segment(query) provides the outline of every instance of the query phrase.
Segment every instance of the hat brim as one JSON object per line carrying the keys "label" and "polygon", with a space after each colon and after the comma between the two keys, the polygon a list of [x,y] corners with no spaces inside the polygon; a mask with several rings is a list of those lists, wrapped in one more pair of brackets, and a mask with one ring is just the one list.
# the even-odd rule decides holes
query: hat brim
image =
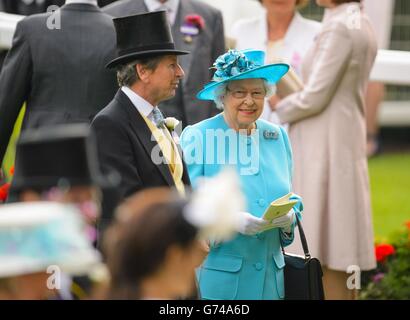
{"label": "hat brim", "polygon": [[125,64],[132,61],[132,60],[150,57],[154,57],[164,55],[185,55],[191,53],[187,51],[175,50],[171,49],[169,50],[165,50],[161,49],[163,50],[151,50],[132,53],[120,56],[116,58],[109,62],[106,66],[106,68],[111,69],[115,68],[119,65]]}
{"label": "hat brim", "polygon": [[88,250],[83,252],[76,252],[75,254],[71,254],[59,260],[55,260],[51,259],[42,261],[41,258],[31,258],[15,256],[8,256],[0,257],[0,278],[5,278],[27,274],[42,272],[46,272],[49,266],[57,266],[61,271],[74,276],[78,276],[91,274],[94,270],[102,265],[101,260],[101,256],[95,251]]}
{"label": "hat brim", "polygon": [[93,186],[101,188],[113,188],[117,187],[120,183],[121,177],[116,174],[111,174],[105,176],[101,175],[97,175],[94,177],[89,177],[83,178],[58,176],[30,177],[15,177],[12,182],[11,189],[15,192],[20,192],[25,189],[44,190],[63,185],[68,187],[81,186]]}
{"label": "hat brim", "polygon": [[253,79],[262,79],[266,80],[268,84],[272,85],[277,83],[289,70],[289,65],[284,63],[278,63],[259,67],[242,73],[224,80],[216,82],[211,82],[207,85],[197,94],[197,98],[201,100],[214,100],[215,94],[219,87],[225,83],[236,80]]}

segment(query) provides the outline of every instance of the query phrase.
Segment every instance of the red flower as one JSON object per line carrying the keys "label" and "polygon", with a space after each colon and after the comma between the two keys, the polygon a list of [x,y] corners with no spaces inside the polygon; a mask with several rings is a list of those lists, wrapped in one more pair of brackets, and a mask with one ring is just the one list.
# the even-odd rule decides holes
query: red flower
{"label": "red flower", "polygon": [[384,262],[387,257],[394,254],[395,253],[395,249],[392,245],[388,244],[381,244],[375,246],[375,250],[376,258],[377,262]]}
{"label": "red flower", "polygon": [[7,183],[1,186],[0,187],[0,201],[4,201],[3,202],[7,199],[8,193],[10,187],[10,183]]}
{"label": "red flower", "polygon": [[405,223],[405,224],[408,230],[410,231],[410,220],[406,222]]}
{"label": "red flower", "polygon": [[185,17],[185,23],[189,24],[190,25],[195,26],[200,30],[204,29],[205,27],[205,22],[201,15],[194,14],[190,14]]}

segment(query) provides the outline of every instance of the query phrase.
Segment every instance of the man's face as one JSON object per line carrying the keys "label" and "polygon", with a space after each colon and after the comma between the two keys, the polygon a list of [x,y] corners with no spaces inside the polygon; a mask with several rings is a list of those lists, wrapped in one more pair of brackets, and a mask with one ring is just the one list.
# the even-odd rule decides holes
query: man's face
{"label": "man's face", "polygon": [[158,65],[156,69],[151,72],[148,78],[148,82],[152,97],[154,101],[159,102],[172,98],[176,94],[176,90],[178,87],[180,80],[184,77],[184,72],[178,62],[177,56],[173,55],[167,55],[162,58]]}

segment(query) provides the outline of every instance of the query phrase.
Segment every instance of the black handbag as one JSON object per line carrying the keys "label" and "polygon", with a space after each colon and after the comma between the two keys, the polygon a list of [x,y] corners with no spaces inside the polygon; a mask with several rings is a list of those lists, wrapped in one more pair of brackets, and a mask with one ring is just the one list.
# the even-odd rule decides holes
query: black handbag
{"label": "black handbag", "polygon": [[304,256],[290,254],[285,252],[285,251],[282,245],[282,251],[284,255],[285,263],[284,275],[285,293],[285,300],[325,300],[322,280],[323,274],[320,261],[316,258],[312,258],[309,251],[305,235],[300,220],[296,217],[297,224],[304,253]]}

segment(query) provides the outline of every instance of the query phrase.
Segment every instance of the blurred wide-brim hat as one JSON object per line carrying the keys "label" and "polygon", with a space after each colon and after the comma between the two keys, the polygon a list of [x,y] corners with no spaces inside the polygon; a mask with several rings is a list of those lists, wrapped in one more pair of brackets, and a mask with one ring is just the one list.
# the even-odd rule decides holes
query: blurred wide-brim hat
{"label": "blurred wide-brim hat", "polygon": [[99,252],[93,247],[86,234],[84,221],[80,214],[74,206],[50,202],[25,202],[27,203],[9,204],[0,206],[0,278],[4,278],[26,274],[41,272],[53,273],[57,270],[72,275],[84,275],[91,274],[103,266]]}
{"label": "blurred wide-brim hat", "polygon": [[113,68],[125,64],[134,60],[164,55],[184,55],[190,52],[177,50],[174,43],[169,22],[167,16],[166,11],[156,11],[152,12],[127,16],[113,19],[117,38],[117,57],[107,64],[106,68]]}
{"label": "blurred wide-brim hat", "polygon": [[226,83],[230,81],[249,79],[264,79],[270,86],[275,84],[289,71],[289,65],[284,63],[278,63],[265,65],[265,52],[260,50],[244,50],[240,51],[236,50],[229,50],[228,52],[218,57],[212,67],[216,69],[212,81],[205,85],[203,90],[202,90],[197,94],[197,98],[203,100],[214,100],[219,88]]}
{"label": "blurred wide-brim hat", "polygon": [[63,187],[84,186],[94,186],[103,188],[114,187],[118,184],[120,179],[118,174],[114,173],[107,175],[101,174],[96,145],[96,138],[90,129],[88,124],[71,124],[69,125],[61,125],[36,129],[28,129],[23,131],[17,143],[16,150],[16,157],[15,174],[13,178],[12,186],[13,190],[18,191],[25,189],[43,190],[59,186]]}

